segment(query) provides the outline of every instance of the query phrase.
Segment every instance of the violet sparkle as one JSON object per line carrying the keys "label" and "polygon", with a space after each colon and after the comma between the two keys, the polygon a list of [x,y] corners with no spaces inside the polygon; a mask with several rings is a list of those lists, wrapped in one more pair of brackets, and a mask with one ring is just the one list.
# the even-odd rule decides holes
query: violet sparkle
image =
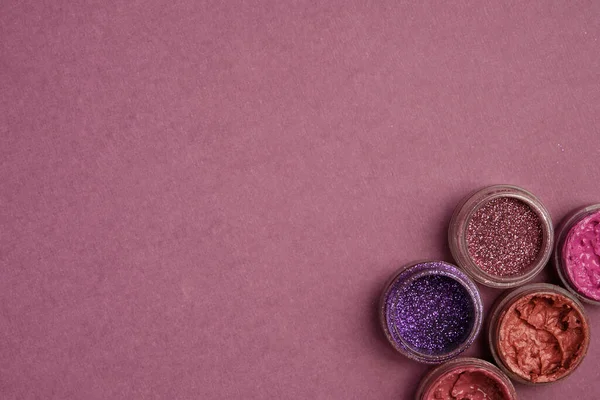
{"label": "violet sparkle", "polygon": [[475,322],[475,313],[473,301],[468,291],[462,284],[451,277],[444,275],[425,275],[400,288],[392,288],[387,304],[388,320],[391,334],[394,340],[401,341],[418,352],[432,355],[446,353],[454,350],[467,340]]}

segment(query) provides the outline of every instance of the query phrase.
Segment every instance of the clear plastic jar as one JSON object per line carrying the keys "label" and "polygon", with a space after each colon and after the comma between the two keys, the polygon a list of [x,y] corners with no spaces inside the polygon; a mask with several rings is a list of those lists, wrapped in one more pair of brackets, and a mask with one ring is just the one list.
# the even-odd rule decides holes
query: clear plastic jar
{"label": "clear plastic jar", "polygon": [[564,219],[557,231],[553,258],[553,262],[560,278],[566,288],[577,296],[581,301],[600,306],[600,270],[598,249],[600,249],[599,237],[600,225],[600,203],[575,210]]}
{"label": "clear plastic jar", "polygon": [[512,379],[518,382],[528,384],[544,384],[554,382],[565,378],[576,370],[587,353],[590,339],[589,323],[582,304],[569,292],[555,285],[540,283],[523,286],[501,296],[491,310],[488,328],[488,340],[492,355],[497,365]]}
{"label": "clear plastic jar", "polygon": [[[543,269],[551,256],[553,243],[553,229],[550,214],[540,200],[524,189],[509,185],[494,185],[479,190],[463,199],[456,207],[449,226],[448,235],[450,250],[458,266],[465,270],[474,280],[484,285],[497,288],[508,288],[521,285],[529,281]],[[526,226],[537,231],[539,235],[534,239],[536,247],[529,252],[530,260],[519,271],[506,272],[500,271],[494,272],[489,268],[484,268],[484,261],[477,261],[471,253],[481,251],[489,258],[493,256],[495,251],[509,261],[514,260],[518,261],[524,258],[522,253],[527,249],[521,243],[529,237],[519,237],[525,230],[521,232],[518,224],[511,225],[511,221],[506,219],[506,214],[512,209],[496,210],[489,205],[502,201],[511,203],[504,206],[515,209],[519,207],[521,211],[527,214],[513,216],[516,222],[522,222],[529,216],[529,223],[536,226]],[[492,238],[486,242],[485,232],[479,235],[473,226],[476,220],[483,221],[493,227],[497,225],[502,226],[506,231],[499,230],[486,232]],[[502,266],[503,259],[498,258],[495,263]],[[475,244],[480,247],[469,250]],[[531,247],[532,243],[525,242]]]}
{"label": "clear plastic jar", "polygon": [[[452,391],[457,391],[464,395],[472,394],[481,396],[482,392],[485,393],[486,398],[508,400],[517,400],[516,390],[508,377],[494,365],[481,359],[462,357],[443,364],[430,371],[421,381],[414,400],[432,400],[445,397],[436,397],[436,391],[438,396],[448,395],[447,399],[456,398],[456,394],[451,397]],[[462,375],[463,382],[459,381]]]}
{"label": "clear plastic jar", "polygon": [[414,360],[425,363],[440,363],[457,356],[470,346],[479,332],[482,324],[482,301],[476,285],[466,274],[453,265],[442,261],[413,262],[403,267],[393,276],[385,287],[380,300],[379,315],[382,328],[390,344],[400,353]]}

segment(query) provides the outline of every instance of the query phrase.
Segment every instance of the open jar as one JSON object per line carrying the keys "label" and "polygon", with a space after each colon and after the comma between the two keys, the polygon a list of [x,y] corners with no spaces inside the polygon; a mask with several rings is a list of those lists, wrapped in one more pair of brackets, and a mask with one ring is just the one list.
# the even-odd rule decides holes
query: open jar
{"label": "open jar", "polygon": [[600,305],[600,203],[578,209],[565,218],[557,231],[553,261],[559,276],[565,287],[583,301],[596,305]]}
{"label": "open jar", "polygon": [[513,385],[508,377],[494,365],[481,359],[461,357],[438,366],[428,373],[421,381],[414,400],[429,400],[467,398],[480,398],[492,400],[517,400],[517,394]]}
{"label": "open jar", "polygon": [[487,286],[499,288],[508,288],[521,285],[529,281],[543,269],[551,256],[553,243],[553,229],[550,214],[540,200],[524,189],[509,185],[495,185],[484,188],[465,198],[458,204],[451,219],[448,232],[449,246],[457,265],[462,268],[476,281]]}
{"label": "open jar", "polygon": [[488,329],[488,341],[495,362],[512,380],[528,384],[541,384],[554,382],[563,379],[575,371],[586,355],[590,339],[590,328],[583,306],[571,293],[555,285],[542,283],[522,286],[502,296],[492,308]]}
{"label": "open jar", "polygon": [[482,323],[482,303],[479,292],[474,282],[463,272],[453,265],[442,261],[413,262],[400,269],[390,280],[382,293],[379,309],[379,315],[382,328],[390,344],[400,353],[414,360],[425,363],[440,363],[457,356],[471,345],[479,331]]}

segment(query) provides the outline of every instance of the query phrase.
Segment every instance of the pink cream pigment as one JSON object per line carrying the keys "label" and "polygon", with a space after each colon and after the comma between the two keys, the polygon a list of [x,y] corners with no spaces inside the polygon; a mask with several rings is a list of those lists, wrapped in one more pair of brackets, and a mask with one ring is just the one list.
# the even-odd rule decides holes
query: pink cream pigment
{"label": "pink cream pigment", "polygon": [[569,279],[579,293],[591,299],[600,301],[600,209],[582,219],[572,226],[565,239],[562,250],[563,265]]}

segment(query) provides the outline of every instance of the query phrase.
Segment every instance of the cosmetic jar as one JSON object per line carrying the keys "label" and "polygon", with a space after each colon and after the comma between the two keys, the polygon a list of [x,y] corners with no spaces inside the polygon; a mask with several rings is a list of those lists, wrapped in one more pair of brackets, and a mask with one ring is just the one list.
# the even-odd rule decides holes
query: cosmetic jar
{"label": "cosmetic jar", "polygon": [[557,231],[553,261],[559,276],[565,287],[572,292],[581,300],[594,305],[600,305],[600,203],[576,210],[564,219]]}
{"label": "cosmetic jar", "polygon": [[495,362],[510,378],[518,382],[529,384],[541,384],[554,382],[562,379],[574,372],[585,356],[588,349],[590,338],[589,324],[583,307],[576,297],[564,289],[554,285],[542,283],[526,285],[501,296],[492,309],[488,327],[488,341]]}
{"label": "cosmetic jar", "polygon": [[508,377],[494,365],[481,359],[461,357],[438,366],[428,373],[421,381],[414,400],[441,400],[466,399],[509,400],[516,400],[517,396],[514,386]]}
{"label": "cosmetic jar", "polygon": [[482,302],[476,285],[468,276],[454,265],[441,261],[427,261],[408,264],[402,268],[393,276],[385,287],[380,300],[379,315],[382,328],[390,344],[400,353],[414,360],[424,363],[441,363],[457,356],[470,346],[480,330],[482,322]]}
{"label": "cosmetic jar", "polygon": [[449,226],[448,235],[450,250],[458,266],[465,270],[474,280],[484,285],[497,288],[507,288],[519,286],[534,278],[544,267],[551,256],[554,236],[551,218],[545,206],[532,194],[524,189],[509,185],[495,185],[484,188],[465,198],[459,203],[454,212]]}

